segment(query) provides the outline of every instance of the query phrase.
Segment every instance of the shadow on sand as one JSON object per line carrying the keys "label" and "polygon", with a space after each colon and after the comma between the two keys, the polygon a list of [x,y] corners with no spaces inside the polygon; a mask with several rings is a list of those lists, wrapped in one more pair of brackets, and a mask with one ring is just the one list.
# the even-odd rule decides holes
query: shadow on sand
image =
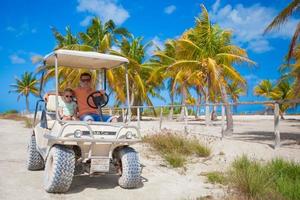
{"label": "shadow on sand", "polygon": [[[96,177],[91,177],[88,175],[86,175],[74,176],[72,184],[69,191],[67,192],[68,194],[79,193],[83,191],[88,188],[92,188],[100,190],[108,189],[112,189],[120,186],[118,184],[119,175],[111,174],[106,174],[108,175],[104,175]],[[141,185],[138,188],[134,188],[137,189],[143,187],[144,183],[144,182],[148,182],[147,178],[141,177],[142,181]]]}
{"label": "shadow on sand", "polygon": [[[274,142],[275,137],[274,132],[260,131],[248,131],[250,132],[234,133],[233,135],[231,138],[231,139],[235,139],[243,141],[247,141],[259,143],[264,144],[266,144],[273,148]],[[281,144],[282,147],[286,146],[299,145],[300,145],[300,134],[296,133],[280,132]]]}

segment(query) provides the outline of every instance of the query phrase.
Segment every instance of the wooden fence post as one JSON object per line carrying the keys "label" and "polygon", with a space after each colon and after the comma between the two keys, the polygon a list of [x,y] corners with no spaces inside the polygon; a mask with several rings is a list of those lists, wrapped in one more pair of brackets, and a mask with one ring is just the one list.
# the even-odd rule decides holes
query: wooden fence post
{"label": "wooden fence post", "polygon": [[280,120],[279,115],[279,104],[277,103],[275,103],[274,114],[274,125],[275,141],[274,148],[276,148],[280,147],[280,138],[279,123]]}
{"label": "wooden fence post", "polygon": [[161,130],[162,126],[163,110],[163,107],[160,107],[160,117],[159,130]]}
{"label": "wooden fence post", "polygon": [[225,107],[222,103],[221,108],[222,116],[221,120],[222,130],[221,129],[222,139],[224,137],[225,125]]}
{"label": "wooden fence post", "polygon": [[209,126],[210,122],[210,114],[209,105],[210,104],[206,103],[205,108],[205,120],[206,126]]}
{"label": "wooden fence post", "polygon": [[138,120],[137,118],[138,125],[139,130],[140,128],[140,107],[137,107],[137,116]]}
{"label": "wooden fence post", "polygon": [[185,120],[184,131],[186,133],[188,133],[188,129],[187,131],[188,125],[188,111],[186,106],[184,106],[184,122]]}

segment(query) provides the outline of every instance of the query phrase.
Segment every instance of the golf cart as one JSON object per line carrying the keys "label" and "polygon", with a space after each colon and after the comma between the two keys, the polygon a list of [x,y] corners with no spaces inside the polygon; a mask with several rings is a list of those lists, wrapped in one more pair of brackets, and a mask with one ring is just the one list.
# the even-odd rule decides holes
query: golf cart
{"label": "golf cart", "polygon": [[[55,94],[53,99],[49,98],[47,102],[40,95],[41,99],[37,101],[34,122],[39,121],[34,128],[30,140],[28,147],[27,169],[32,170],[38,170],[45,169],[44,176],[44,188],[47,192],[54,193],[62,193],[67,191],[70,187],[74,175],[88,174],[92,176],[100,175],[110,173],[115,173],[120,175],[118,182],[122,188],[136,188],[141,184],[140,171],[140,166],[138,154],[130,145],[141,141],[140,133],[138,128],[134,126],[129,126],[126,121],[121,123],[73,121],[65,121],[60,118],[58,108],[59,95],[58,86],[58,70],[59,66],[100,70],[104,77],[104,90],[106,87],[106,70],[124,65],[126,70],[126,79],[128,111],[130,112],[128,82],[127,66],[128,60],[122,57],[94,52],[86,52],[70,50],[57,50],[44,57],[43,62],[44,66],[55,66]],[[102,115],[102,107],[106,105],[108,101],[108,95],[94,95],[100,92],[96,91],[87,98],[88,105],[97,107],[100,115]],[[40,120],[37,119],[38,109],[42,107]],[[41,93],[43,85],[43,76],[42,74],[40,92]],[[51,113],[55,115],[51,119]]]}

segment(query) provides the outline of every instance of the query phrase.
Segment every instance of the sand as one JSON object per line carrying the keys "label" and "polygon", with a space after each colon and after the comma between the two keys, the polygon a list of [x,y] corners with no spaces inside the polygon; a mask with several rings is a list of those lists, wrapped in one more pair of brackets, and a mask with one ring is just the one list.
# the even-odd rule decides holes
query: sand
{"label": "sand", "polygon": [[[137,189],[127,190],[120,188],[117,184],[117,176],[109,175],[98,177],[80,176],[74,178],[73,183],[68,193],[59,195],[46,193],[42,187],[43,175],[43,171],[27,171],[26,166],[26,150],[31,131],[30,129],[24,128],[24,123],[7,120],[0,120],[0,151],[1,155],[0,164],[0,199],[118,199],[194,199],[205,196],[211,195],[217,199],[222,199],[226,192],[222,187],[207,183],[205,177],[200,173],[214,171],[225,171],[232,161],[239,156],[245,154],[252,158],[264,161],[279,157],[300,162],[300,116],[288,116],[286,120],[280,122],[280,128],[282,140],[282,146],[277,149],[273,149],[274,139],[274,127],[273,116],[234,116],[235,125],[234,134],[232,137],[221,138],[221,121],[212,122],[210,126],[206,126],[203,120],[195,120],[191,117],[188,124],[188,132],[187,137],[196,137],[212,147],[213,153],[211,157],[207,159],[197,158],[190,158],[186,169],[173,169],[169,168],[162,158],[146,144],[138,144],[133,146],[139,151],[141,163],[143,167],[142,173],[143,181],[143,186]],[[141,121],[141,135],[154,134],[159,130],[159,121]],[[165,118],[162,124],[162,128],[180,131],[184,130],[184,122],[168,121]],[[132,122],[134,125],[138,122]]]}

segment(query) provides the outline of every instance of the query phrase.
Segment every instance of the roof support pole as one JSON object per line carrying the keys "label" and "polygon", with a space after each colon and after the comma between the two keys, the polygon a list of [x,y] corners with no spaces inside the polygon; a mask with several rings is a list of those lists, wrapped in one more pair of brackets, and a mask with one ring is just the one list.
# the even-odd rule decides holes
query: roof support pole
{"label": "roof support pole", "polygon": [[107,71],[106,67],[103,71],[105,72],[103,72],[104,74],[104,81],[103,79],[104,85],[104,90],[108,89],[107,88]]}
{"label": "roof support pole", "polygon": [[58,105],[58,94],[59,96],[58,87],[58,61],[57,54],[55,54],[55,85],[56,95],[55,99],[56,103],[56,120],[59,120]]}
{"label": "roof support pole", "polygon": [[128,64],[125,64],[125,71],[126,87],[127,100],[128,114],[128,122],[132,121],[131,120],[131,110],[130,106],[129,91],[129,85],[128,70]]}

